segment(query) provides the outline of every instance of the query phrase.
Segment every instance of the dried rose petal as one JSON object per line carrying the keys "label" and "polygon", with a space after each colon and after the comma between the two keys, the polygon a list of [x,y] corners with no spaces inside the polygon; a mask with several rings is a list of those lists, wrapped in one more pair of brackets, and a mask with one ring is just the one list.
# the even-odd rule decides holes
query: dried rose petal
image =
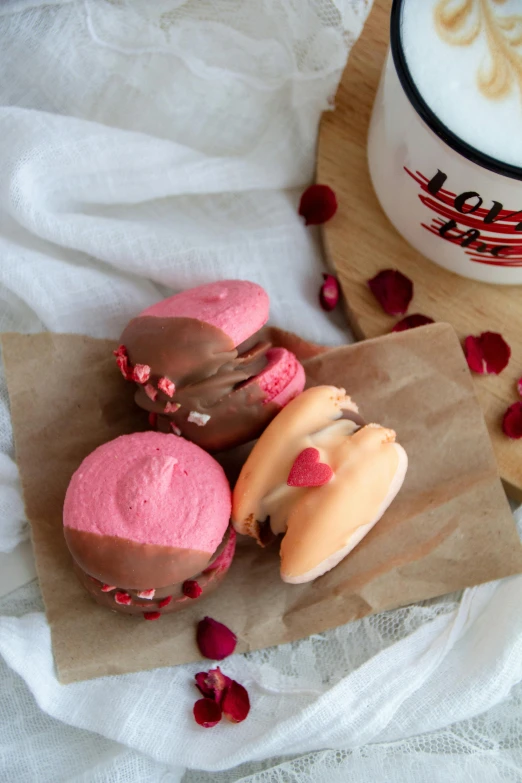
{"label": "dried rose petal", "polygon": [[337,201],[335,193],[329,186],[325,185],[315,184],[306,189],[301,197],[298,211],[300,216],[304,217],[306,225],[317,225],[325,223],[334,216],[337,210]]}
{"label": "dried rose petal", "polygon": [[231,685],[232,681],[231,678],[223,674],[219,667],[217,667],[208,671],[205,683],[212,693],[213,698],[219,703],[221,703],[224,697],[227,688]]}
{"label": "dried rose petal", "polygon": [[506,411],[503,418],[502,427],[504,434],[513,439],[518,439],[522,438],[522,402],[519,401],[510,406]]}
{"label": "dried rose petal", "polygon": [[148,621],[151,621],[159,619],[161,617],[161,613],[157,611],[152,611],[148,612],[144,612],[143,615],[144,619]]}
{"label": "dried rose petal", "polygon": [[115,592],[114,598],[115,602],[120,605],[132,605],[132,600],[131,596],[127,593],[122,591]]}
{"label": "dried rose petal", "polygon": [[197,723],[201,726],[207,728],[215,726],[221,719],[221,707],[213,700],[206,697],[195,702],[193,709],[194,717]]}
{"label": "dried rose petal", "polygon": [[389,269],[381,271],[373,278],[368,281],[368,285],[371,291],[385,312],[390,315],[402,315],[406,313],[413,296],[413,284],[411,280],[397,270]]}
{"label": "dried rose petal", "polygon": [[164,409],[164,413],[173,413],[177,412],[180,408],[181,406],[179,403],[167,402]]}
{"label": "dried rose petal", "polygon": [[433,319],[427,316],[420,314],[413,314],[406,317],[397,323],[396,323],[391,332],[401,332],[410,329],[434,323]]}
{"label": "dried rose petal", "polygon": [[216,667],[208,672],[201,672],[195,675],[196,685],[204,697],[213,699],[218,703],[222,702],[226,688],[231,684],[232,680],[221,672],[220,668]]}
{"label": "dried rose petal", "polygon": [[196,686],[204,697],[210,698],[214,698],[214,694],[212,689],[207,685],[207,680],[208,672],[200,672],[195,675]]}
{"label": "dried rose petal", "polygon": [[511,354],[511,349],[499,333],[489,332],[484,332],[479,337],[469,336],[465,338],[464,349],[469,368],[473,371],[480,374],[499,374],[508,364]]}
{"label": "dried rose petal", "polygon": [[319,298],[321,306],[325,311],[332,311],[338,303],[340,294],[339,282],[335,276],[327,274],[323,274],[324,282],[320,290]]}
{"label": "dried rose petal", "polygon": [[158,388],[162,391],[169,397],[173,396],[176,388],[174,383],[166,377],[161,377],[158,382]]}
{"label": "dried rose petal", "polygon": [[159,608],[163,608],[167,606],[171,603],[172,599],[172,596],[168,596],[158,601],[158,606]]}
{"label": "dried rose petal", "polygon": [[148,418],[148,422],[150,427],[154,429],[156,428],[157,424],[157,414],[153,412],[150,412]]}
{"label": "dried rose petal", "polygon": [[199,598],[203,592],[201,587],[196,580],[186,580],[182,586],[182,590],[183,594],[189,598],[194,599]]}
{"label": "dried rose petal", "polygon": [[222,707],[223,715],[230,721],[234,723],[238,723],[242,721],[247,717],[250,710],[250,703],[248,693],[244,687],[235,681],[232,681],[226,690],[222,703]]}
{"label": "dried rose petal", "polygon": [[145,384],[149,380],[151,372],[150,366],[143,364],[135,364],[133,372],[133,380],[138,383]]}
{"label": "dried rose petal", "polygon": [[466,337],[464,344],[464,350],[467,362],[470,369],[479,373],[483,373],[485,370],[480,342],[472,337]]}
{"label": "dried rose petal", "polygon": [[116,589],[116,586],[109,585],[105,584],[104,583],[101,587],[101,591],[105,593],[111,592],[112,591]]}
{"label": "dried rose petal", "polygon": [[237,642],[237,637],[228,627],[223,624],[216,621],[209,617],[206,617],[198,623],[197,634],[197,642],[200,652],[207,658],[215,660],[221,660],[230,655],[234,652]]}
{"label": "dried rose petal", "polygon": [[151,600],[154,598],[155,593],[155,589],[148,589],[146,590],[138,591],[137,596],[140,598]]}

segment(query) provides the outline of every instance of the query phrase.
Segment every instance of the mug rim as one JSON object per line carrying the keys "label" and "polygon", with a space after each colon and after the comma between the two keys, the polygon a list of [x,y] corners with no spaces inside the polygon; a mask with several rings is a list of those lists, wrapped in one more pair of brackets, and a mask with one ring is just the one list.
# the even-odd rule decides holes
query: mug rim
{"label": "mug rim", "polygon": [[404,0],[393,0],[390,24],[390,45],[395,68],[402,87],[410,103],[416,112],[429,128],[447,145],[463,157],[479,166],[502,176],[517,180],[522,180],[522,168],[506,163],[486,154],[464,141],[447,127],[427,104],[417,87],[410,72],[403,49],[401,31],[401,19]]}

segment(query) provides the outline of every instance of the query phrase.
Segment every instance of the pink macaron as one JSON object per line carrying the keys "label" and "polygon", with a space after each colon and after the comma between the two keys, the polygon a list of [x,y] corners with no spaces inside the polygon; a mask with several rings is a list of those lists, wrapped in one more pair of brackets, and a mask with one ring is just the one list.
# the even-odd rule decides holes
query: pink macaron
{"label": "pink macaron", "polygon": [[149,412],[152,426],[161,431],[182,435],[211,452],[232,448],[257,437],[280,410],[304,389],[305,377],[303,367],[289,350],[273,347],[261,330],[268,320],[269,300],[263,288],[249,281],[228,280],[197,287],[173,296],[145,310],[130,322],[122,334],[119,348],[115,353],[119,367],[125,378],[138,386],[135,397],[137,405]]}
{"label": "pink macaron", "polygon": [[99,447],[84,460],[73,476],[66,494],[63,511],[64,534],[80,581],[97,602],[118,611],[143,615],[147,619],[156,619],[163,613],[175,611],[211,591],[222,579],[231,563],[235,547],[235,533],[230,529],[231,494],[229,485],[222,468],[208,453],[185,439],[155,432],[147,432],[122,436]]}

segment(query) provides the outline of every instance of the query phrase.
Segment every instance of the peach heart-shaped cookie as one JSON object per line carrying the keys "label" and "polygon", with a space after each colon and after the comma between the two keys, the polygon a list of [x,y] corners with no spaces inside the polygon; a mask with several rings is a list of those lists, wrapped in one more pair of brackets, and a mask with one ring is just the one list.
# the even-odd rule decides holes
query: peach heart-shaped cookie
{"label": "peach heart-shaped cookie", "polygon": [[322,486],[329,482],[333,475],[333,471],[329,465],[320,462],[320,454],[317,448],[310,447],[305,449],[298,455],[293,464],[287,480],[287,485],[293,487],[317,487]]}

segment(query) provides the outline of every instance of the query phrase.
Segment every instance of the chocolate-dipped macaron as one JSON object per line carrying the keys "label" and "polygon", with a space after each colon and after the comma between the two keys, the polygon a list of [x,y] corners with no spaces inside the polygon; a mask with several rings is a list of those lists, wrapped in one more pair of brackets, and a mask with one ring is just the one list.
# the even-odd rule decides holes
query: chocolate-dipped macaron
{"label": "chocolate-dipped macaron", "polygon": [[162,433],[147,432],[122,436],[99,447],[84,460],[71,479],[65,498],[63,513],[64,533],[80,582],[98,603],[117,611],[157,619],[161,614],[175,611],[212,591],[226,574],[235,552],[235,531],[230,527],[231,491],[222,468],[210,455],[191,442]]}
{"label": "chocolate-dipped macaron", "polygon": [[161,431],[182,435],[210,452],[222,451],[245,443],[257,437],[280,410],[304,388],[305,378],[304,371],[294,354],[284,348],[275,348],[258,333],[268,320],[269,300],[264,289],[249,281],[227,280],[194,288],[173,296],[145,310],[129,323],[122,334],[116,356],[118,364],[125,378],[137,384],[136,403],[148,412],[151,425]]}
{"label": "chocolate-dipped macaron", "polygon": [[399,491],[404,481],[408,462],[406,452],[396,441],[396,433],[377,424],[364,424],[353,401],[340,388],[321,386],[308,389],[287,405],[266,429],[247,458],[233,492],[232,521],[237,532],[253,536],[262,546],[281,533],[281,576],[284,581],[295,584],[311,581],[333,568],[352,550],[380,519]]}

